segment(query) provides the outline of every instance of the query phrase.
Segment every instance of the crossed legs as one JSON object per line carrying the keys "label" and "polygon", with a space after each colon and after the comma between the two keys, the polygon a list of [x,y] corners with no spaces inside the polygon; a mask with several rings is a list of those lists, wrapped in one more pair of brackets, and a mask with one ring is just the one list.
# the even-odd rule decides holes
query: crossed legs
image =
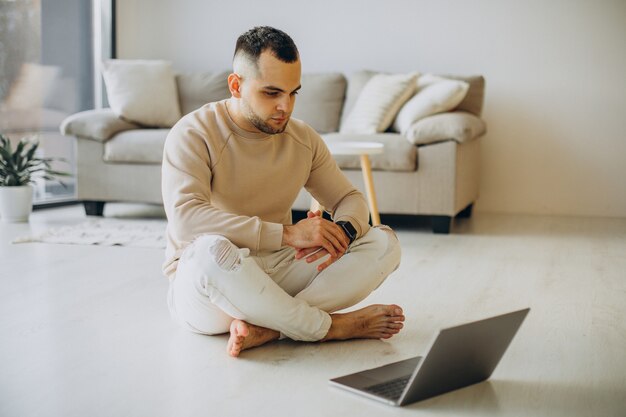
{"label": "crossed legs", "polygon": [[366,235],[354,242],[344,256],[319,274],[315,268],[322,260],[308,264],[303,260],[295,260],[293,248],[284,248],[277,252],[251,257],[246,249],[239,249],[222,236],[206,235],[198,238],[185,251],[181,257],[175,278],[170,285],[169,303],[171,314],[190,330],[205,334],[217,334],[230,331],[229,353],[236,357],[242,349],[260,345],[283,336],[296,340],[313,341],[354,338],[387,338],[401,330],[403,318],[401,307],[377,305],[346,314],[329,314],[358,303],[379,286],[400,262],[400,246],[392,230],[384,227],[370,229]]}

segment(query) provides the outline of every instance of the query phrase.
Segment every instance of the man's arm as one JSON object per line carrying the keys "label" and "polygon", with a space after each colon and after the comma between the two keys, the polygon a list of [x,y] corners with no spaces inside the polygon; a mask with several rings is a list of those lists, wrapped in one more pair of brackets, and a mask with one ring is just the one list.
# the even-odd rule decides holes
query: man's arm
{"label": "man's arm", "polygon": [[[314,131],[310,129],[313,159],[310,175],[305,187],[317,201],[326,207],[330,208],[334,221],[346,220],[350,222],[357,231],[357,238],[364,235],[369,229],[369,210],[364,197],[350,182],[340,170],[321,137]],[[314,243],[312,239],[306,239],[306,246],[299,242],[294,242],[290,235],[290,227],[285,227],[283,234],[283,243],[297,248],[296,259],[304,259],[308,262],[313,262],[325,256],[330,255],[328,259],[318,266],[318,270],[322,271],[343,256],[347,249],[350,241],[343,229],[336,224],[324,219],[319,211],[315,213],[307,212],[307,219],[302,220],[292,227],[302,228],[315,226],[324,231],[318,234],[319,239]]]}
{"label": "man's arm", "polygon": [[331,259],[338,259],[347,250],[349,242],[344,232],[337,225],[322,218],[320,213],[313,215],[309,212],[307,219],[300,220],[297,224],[289,226],[287,224],[283,229],[283,244],[299,249],[308,249],[307,254],[322,248],[326,251],[324,254],[330,254]]}
{"label": "man's arm", "polygon": [[[319,264],[317,268],[320,272],[342,257],[348,249],[349,243],[349,239],[341,229],[334,223],[323,220],[324,224],[331,225],[336,228],[342,235],[342,239],[340,240],[345,246],[343,247],[334,254],[330,252],[325,248],[321,246],[316,246],[301,248],[296,247],[297,251],[295,255],[295,259],[304,259],[308,264],[326,256],[330,255],[328,259],[323,263]],[[314,212],[308,211],[307,214],[307,219],[322,217],[321,211]]]}
{"label": "man's arm", "polygon": [[323,140],[314,130],[310,129],[313,158],[313,162],[310,175],[305,187],[310,192],[312,196],[331,212],[332,219],[336,222],[341,220],[348,221],[353,225],[357,232],[357,238],[363,236],[369,229],[369,209],[365,198],[346,177],[339,168]]}
{"label": "man's arm", "polygon": [[283,236],[283,224],[262,221],[261,218],[238,215],[218,209],[211,204],[211,182],[212,176],[210,155],[201,133],[194,129],[176,126],[170,131],[165,144],[162,171],[162,190],[164,205],[169,224],[168,230],[173,238],[181,242],[190,242],[198,236],[204,234],[220,234],[227,238],[237,246],[243,248],[249,248],[255,252],[259,250],[277,250],[281,247]]}

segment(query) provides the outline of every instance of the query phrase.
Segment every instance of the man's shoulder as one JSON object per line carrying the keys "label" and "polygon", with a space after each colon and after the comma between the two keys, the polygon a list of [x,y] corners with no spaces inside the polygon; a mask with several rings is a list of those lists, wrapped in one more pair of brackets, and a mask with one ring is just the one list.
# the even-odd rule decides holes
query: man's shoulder
{"label": "man's shoulder", "polygon": [[300,119],[295,118],[291,117],[289,123],[289,128],[294,131],[294,133],[298,132],[300,133],[304,133],[308,134],[309,131],[313,131],[314,133],[314,129],[304,121]]}
{"label": "man's shoulder", "polygon": [[220,120],[220,108],[221,102],[212,102],[206,104],[195,110],[183,116],[170,130],[168,137],[188,137],[190,133],[201,137],[208,141],[211,137],[216,139],[228,133],[226,129],[222,126],[223,124]]}
{"label": "man's shoulder", "polygon": [[291,118],[289,122],[288,128],[285,133],[289,134],[293,138],[300,143],[310,148],[314,148],[318,142],[323,140],[322,139],[319,134],[309,125],[305,122],[299,119]]}
{"label": "man's shoulder", "polygon": [[210,102],[188,113],[179,119],[172,129],[178,129],[206,125],[206,122],[214,120],[218,117],[217,105],[218,106],[220,102]]}

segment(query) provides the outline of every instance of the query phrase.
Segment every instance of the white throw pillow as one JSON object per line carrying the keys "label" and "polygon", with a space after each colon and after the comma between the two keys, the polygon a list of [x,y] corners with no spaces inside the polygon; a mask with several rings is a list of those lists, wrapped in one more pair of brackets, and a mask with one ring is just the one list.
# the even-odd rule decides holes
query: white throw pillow
{"label": "white throw pillow", "polygon": [[365,134],[383,132],[390,126],[399,109],[415,92],[418,73],[411,73],[407,74],[377,74],[368,81],[359,95],[353,108],[341,127],[341,133],[354,133]]}
{"label": "white throw pillow", "polygon": [[60,68],[56,66],[49,66],[32,63],[24,63],[21,68],[19,74],[11,86],[8,94],[3,104],[3,107],[16,110],[36,109],[42,107],[46,99],[52,90],[57,79],[60,73]]}
{"label": "white throw pillow", "polygon": [[399,111],[393,125],[393,129],[398,132],[405,134],[413,123],[425,117],[439,113],[450,111],[460,104],[465,97],[469,88],[469,83],[458,80],[451,80],[427,74],[418,79],[417,84],[417,92]]}
{"label": "white throw pillow", "polygon": [[429,116],[419,120],[413,124],[404,135],[408,141],[415,145],[428,144],[452,139],[459,143],[467,142],[485,133],[486,131],[486,125],[484,121],[478,117],[470,113],[462,111],[455,111],[453,112],[447,112]]}
{"label": "white throw pillow", "polygon": [[109,60],[103,63],[103,75],[107,91],[108,100],[112,109],[119,117],[145,126],[160,127],[171,127],[180,119],[181,115],[175,76],[169,62],[157,60]]}

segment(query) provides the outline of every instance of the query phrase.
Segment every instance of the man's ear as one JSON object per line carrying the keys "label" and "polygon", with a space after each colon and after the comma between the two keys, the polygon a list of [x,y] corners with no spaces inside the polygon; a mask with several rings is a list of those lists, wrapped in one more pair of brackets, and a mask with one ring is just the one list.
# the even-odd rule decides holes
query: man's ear
{"label": "man's ear", "polygon": [[228,77],[228,85],[232,96],[236,98],[241,98],[241,78],[238,74],[234,73],[231,73]]}

